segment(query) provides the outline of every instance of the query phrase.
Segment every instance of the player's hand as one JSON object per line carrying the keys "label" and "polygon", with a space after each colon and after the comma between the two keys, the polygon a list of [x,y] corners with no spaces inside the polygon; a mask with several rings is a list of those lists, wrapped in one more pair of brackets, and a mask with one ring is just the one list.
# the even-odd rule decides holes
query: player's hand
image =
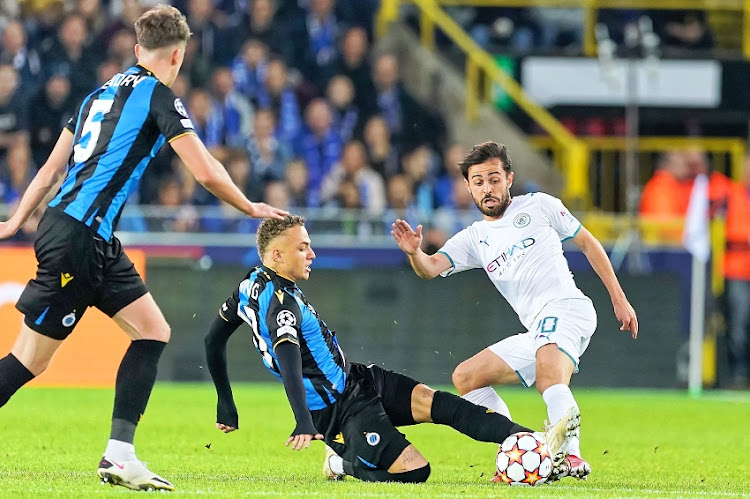
{"label": "player's hand", "polygon": [[421,245],[423,237],[422,234],[422,224],[418,225],[415,232],[405,220],[397,219],[392,225],[392,229],[391,233],[398,246],[408,255],[412,255],[417,252]]}
{"label": "player's hand", "polygon": [[15,235],[19,229],[19,228],[14,225],[10,220],[5,222],[0,222],[0,240],[9,238]]}
{"label": "player's hand", "polygon": [[288,446],[292,443],[291,448],[293,450],[300,450],[305,449],[309,447],[312,440],[323,440],[323,434],[294,434],[288,438],[285,445]]}
{"label": "player's hand", "polygon": [[225,433],[229,433],[238,429],[238,428],[220,423],[216,423],[216,428]]}
{"label": "player's hand", "polygon": [[248,215],[255,218],[268,218],[281,219],[285,216],[290,214],[287,211],[275,208],[265,203],[260,202],[256,203],[251,203],[251,209]]}
{"label": "player's hand", "polygon": [[633,308],[627,300],[622,301],[614,304],[614,311],[616,318],[623,324],[620,328],[621,331],[630,331],[633,339],[637,338],[638,332],[638,323],[636,314]]}

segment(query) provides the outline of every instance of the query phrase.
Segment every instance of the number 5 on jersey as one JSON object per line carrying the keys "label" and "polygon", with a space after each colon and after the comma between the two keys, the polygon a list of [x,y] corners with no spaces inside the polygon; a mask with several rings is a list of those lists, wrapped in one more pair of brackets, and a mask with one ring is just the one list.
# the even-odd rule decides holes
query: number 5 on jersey
{"label": "number 5 on jersey", "polygon": [[85,162],[92,154],[97,144],[101,130],[101,125],[105,115],[110,111],[114,103],[114,99],[97,99],[92,103],[82,129],[80,138],[74,148],[74,161],[77,163]]}

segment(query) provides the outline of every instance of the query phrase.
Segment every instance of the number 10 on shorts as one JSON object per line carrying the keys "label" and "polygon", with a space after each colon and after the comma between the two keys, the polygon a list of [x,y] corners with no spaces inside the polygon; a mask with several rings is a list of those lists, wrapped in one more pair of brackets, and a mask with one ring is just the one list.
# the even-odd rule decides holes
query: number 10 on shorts
{"label": "number 10 on shorts", "polygon": [[558,317],[550,316],[551,317],[546,317],[540,320],[537,327],[538,332],[536,337],[544,336],[548,336],[556,330],[558,319]]}

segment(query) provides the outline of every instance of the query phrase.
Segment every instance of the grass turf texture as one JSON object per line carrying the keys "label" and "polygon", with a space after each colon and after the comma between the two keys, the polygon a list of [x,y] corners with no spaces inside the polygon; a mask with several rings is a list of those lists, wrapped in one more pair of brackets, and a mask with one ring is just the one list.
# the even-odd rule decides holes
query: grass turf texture
{"label": "grass turf texture", "polygon": [[[750,417],[750,394],[710,393],[696,400],[676,391],[575,390],[582,412],[583,451],[594,471],[587,483],[568,478],[556,484],[530,488],[516,488],[487,482],[494,471],[495,444],[477,443],[447,427],[428,425],[403,429],[407,436],[432,464],[432,475],[427,484],[416,485],[363,483],[349,477],[345,482],[326,482],[321,475],[323,443],[317,442],[303,452],[294,452],[283,445],[294,424],[281,385],[237,384],[235,394],[240,414],[240,431],[226,435],[215,429],[214,396],[211,385],[158,384],[135,439],[139,457],[177,486],[176,496],[233,497],[243,496],[398,497],[662,497],[730,497],[750,494],[750,439],[746,433]],[[84,497],[138,493],[119,487],[101,486],[94,472],[107,440],[113,391],[93,389],[23,389],[0,412],[0,497]],[[532,390],[509,389],[502,392],[518,422],[537,428],[547,414],[540,397]]]}

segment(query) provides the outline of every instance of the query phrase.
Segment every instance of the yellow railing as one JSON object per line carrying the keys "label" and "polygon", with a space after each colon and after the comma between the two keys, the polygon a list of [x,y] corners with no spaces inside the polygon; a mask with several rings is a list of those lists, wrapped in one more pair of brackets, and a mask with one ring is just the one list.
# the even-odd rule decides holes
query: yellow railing
{"label": "yellow railing", "polygon": [[[706,153],[714,170],[740,180],[744,166],[746,151],[746,142],[738,138],[683,137],[652,136],[638,138],[634,143],[638,156],[640,174],[639,179],[642,185],[651,177],[660,153],[677,150],[700,150]],[[624,191],[618,198],[612,186],[619,184],[625,186],[624,178],[617,178],[618,170],[621,176],[624,172],[626,149],[626,139],[622,137],[578,137],[585,143],[589,155],[589,164],[597,166],[592,167],[592,177],[584,181],[593,182],[594,178],[598,179],[598,184],[609,188],[596,191],[594,186],[589,186],[594,192],[593,198],[598,208],[606,212],[619,212],[625,209]],[[529,141],[532,145],[549,154],[554,158],[560,154],[559,145],[547,136],[530,136]]]}
{"label": "yellow railing", "polygon": [[[478,46],[453,19],[444,12],[434,0],[409,0],[420,9],[420,23],[421,39],[424,46],[434,50],[436,26],[466,55],[466,99],[465,104],[467,121],[474,122],[478,117],[481,98],[486,97],[489,92],[481,93],[480,87],[488,88],[494,83],[500,86],[516,105],[530,116],[543,129],[548,133],[558,152],[555,158],[559,163],[565,178],[563,197],[570,205],[579,208],[587,208],[590,203],[590,193],[588,183],[588,153],[585,144],[569,131],[552,115],[544,108],[535,103],[523,90],[516,80],[498,67],[492,56]],[[389,24],[397,19],[400,0],[383,0],[376,24],[379,35],[385,33]]]}
{"label": "yellow railing", "polygon": [[446,6],[492,6],[515,7],[559,7],[578,8],[582,9],[584,34],[583,39],[583,53],[588,56],[596,56],[595,28],[598,10],[611,9],[656,9],[679,10],[691,9],[709,11],[726,11],[735,12],[742,16],[742,50],[745,58],[750,59],[750,0],[436,0],[438,4]]}

